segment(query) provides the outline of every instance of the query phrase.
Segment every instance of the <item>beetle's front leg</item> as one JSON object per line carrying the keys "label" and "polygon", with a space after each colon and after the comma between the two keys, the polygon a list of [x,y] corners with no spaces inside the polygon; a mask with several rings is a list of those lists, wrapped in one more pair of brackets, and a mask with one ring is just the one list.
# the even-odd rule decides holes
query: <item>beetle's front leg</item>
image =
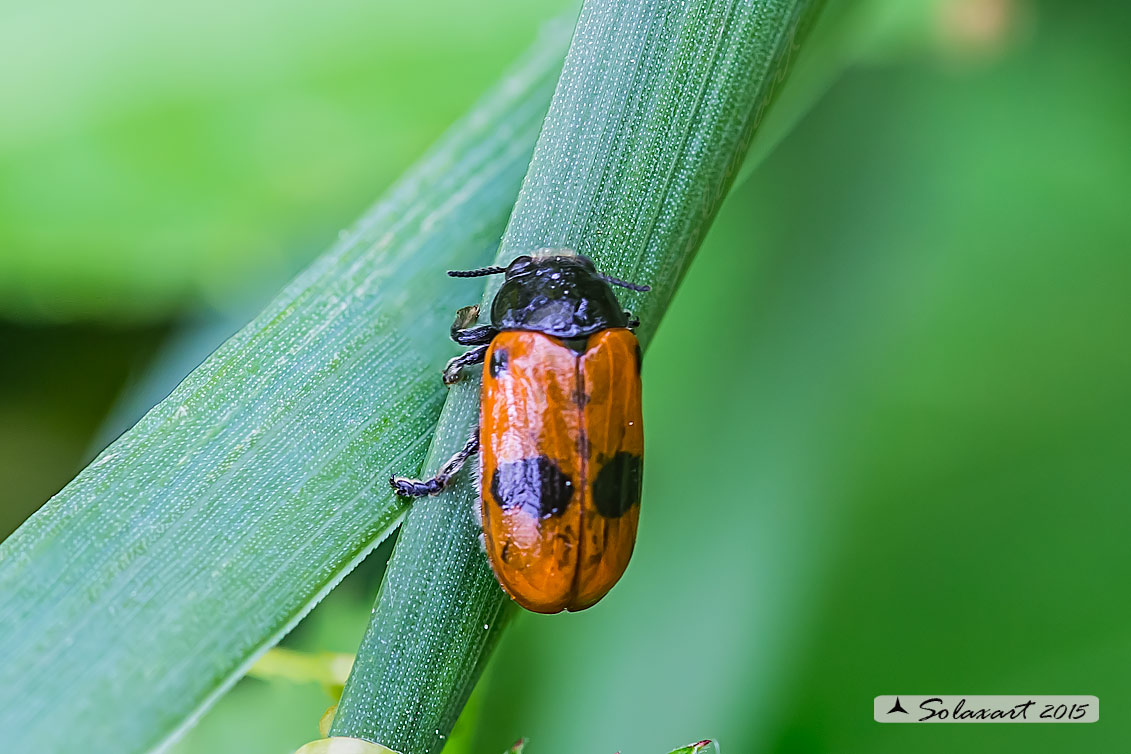
{"label": "beetle's front leg", "polygon": [[460,308],[450,329],[451,338],[456,342],[462,345],[486,345],[498,334],[498,330],[490,325],[476,325],[479,314],[479,305]]}
{"label": "beetle's front leg", "polygon": [[469,365],[483,363],[489,345],[480,345],[450,360],[443,371],[443,380],[444,384],[449,386],[458,381],[462,368]]}
{"label": "beetle's front leg", "polygon": [[390,483],[396,494],[409,497],[419,497],[437,494],[443,490],[453,477],[462,467],[471,456],[479,451],[479,429],[477,425],[472,431],[467,443],[444,464],[434,477],[426,480],[416,480],[404,477],[391,477]]}

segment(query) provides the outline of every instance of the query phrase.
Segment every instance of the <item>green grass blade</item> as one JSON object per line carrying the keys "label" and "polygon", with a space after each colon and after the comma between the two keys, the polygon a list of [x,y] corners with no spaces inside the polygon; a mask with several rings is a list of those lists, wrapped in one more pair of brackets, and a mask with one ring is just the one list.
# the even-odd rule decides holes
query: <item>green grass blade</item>
{"label": "green grass blade", "polygon": [[717,754],[718,750],[717,744],[710,740],[704,740],[687,745],[669,753],[671,754],[709,754],[713,753]]}
{"label": "green grass blade", "polygon": [[160,745],[186,726],[398,523],[404,510],[385,483],[391,471],[418,467],[445,397],[436,368],[453,349],[439,338],[416,343],[417,334],[443,331],[461,295],[437,270],[487,262],[502,232],[549,100],[566,42],[564,29],[542,38],[535,52],[315,264],[0,546],[0,737],[8,750],[137,752]]}
{"label": "green grass blade", "polygon": [[[473,489],[462,483],[452,493],[416,500],[410,511],[411,527],[403,527],[377,599],[377,608],[362,643],[331,728],[331,735],[364,738],[408,754],[441,749],[507,619],[509,607],[486,561],[479,542],[479,529],[472,516]],[[437,428],[434,448],[460,447],[465,441],[479,401],[471,390],[453,391]],[[430,462],[443,452],[434,450]]]}
{"label": "green grass blade", "polygon": [[[496,262],[504,263],[518,254],[545,247],[569,247],[586,253],[608,274],[653,286],[649,294],[626,293],[620,301],[640,315],[642,341],[649,340],[728,188],[801,27],[811,20],[819,3],[791,0],[759,2],[696,0],[687,3],[586,1],[556,92]],[[443,494],[417,501],[410,511],[390,563],[372,621],[343,694],[330,733],[372,740],[408,754],[439,751],[502,625],[507,602],[487,567],[471,510],[478,493],[466,472]],[[463,443],[478,414],[478,379],[465,379],[451,389],[424,469],[432,472]]]}

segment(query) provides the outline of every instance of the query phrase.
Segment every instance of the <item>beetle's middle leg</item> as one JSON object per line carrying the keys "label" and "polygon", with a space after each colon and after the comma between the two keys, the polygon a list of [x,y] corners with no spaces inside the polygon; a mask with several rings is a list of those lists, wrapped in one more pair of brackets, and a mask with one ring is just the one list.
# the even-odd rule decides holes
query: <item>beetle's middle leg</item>
{"label": "beetle's middle leg", "polygon": [[451,385],[458,381],[462,368],[469,365],[483,363],[489,345],[482,345],[471,349],[463,354],[450,360],[443,370],[443,381],[445,385]]}
{"label": "beetle's middle leg", "polygon": [[627,329],[634,330],[640,326],[640,320],[631,311],[625,310],[624,314],[627,321]]}
{"label": "beetle's middle leg", "polygon": [[467,460],[479,451],[479,427],[475,426],[466,444],[449,459],[432,478],[424,480],[416,480],[404,477],[391,477],[390,484],[398,495],[410,497],[420,497],[437,494],[445,488],[455,474],[463,467]]}

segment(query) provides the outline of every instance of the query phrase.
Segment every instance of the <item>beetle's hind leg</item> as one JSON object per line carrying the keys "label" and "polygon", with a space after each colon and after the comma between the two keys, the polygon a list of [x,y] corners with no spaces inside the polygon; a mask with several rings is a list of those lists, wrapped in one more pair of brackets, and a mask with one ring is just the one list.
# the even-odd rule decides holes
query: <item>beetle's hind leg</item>
{"label": "beetle's hind leg", "polygon": [[443,371],[443,381],[445,385],[451,385],[458,381],[462,368],[469,365],[482,363],[484,361],[489,345],[481,345],[471,349],[463,354],[450,360]]}
{"label": "beetle's hind leg", "polygon": [[397,494],[408,497],[419,497],[437,494],[443,490],[458,471],[463,467],[467,460],[479,451],[479,431],[476,425],[466,444],[445,463],[433,478],[425,480],[417,480],[395,476],[390,479],[390,484]]}

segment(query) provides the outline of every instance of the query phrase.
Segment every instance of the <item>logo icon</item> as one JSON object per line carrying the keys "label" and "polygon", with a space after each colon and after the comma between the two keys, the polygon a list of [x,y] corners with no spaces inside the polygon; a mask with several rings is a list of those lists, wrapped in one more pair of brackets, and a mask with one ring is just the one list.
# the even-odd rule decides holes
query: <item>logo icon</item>
{"label": "logo icon", "polygon": [[897,712],[905,714],[909,714],[901,705],[899,697],[897,696],[893,707],[889,710],[888,714],[896,713]]}

